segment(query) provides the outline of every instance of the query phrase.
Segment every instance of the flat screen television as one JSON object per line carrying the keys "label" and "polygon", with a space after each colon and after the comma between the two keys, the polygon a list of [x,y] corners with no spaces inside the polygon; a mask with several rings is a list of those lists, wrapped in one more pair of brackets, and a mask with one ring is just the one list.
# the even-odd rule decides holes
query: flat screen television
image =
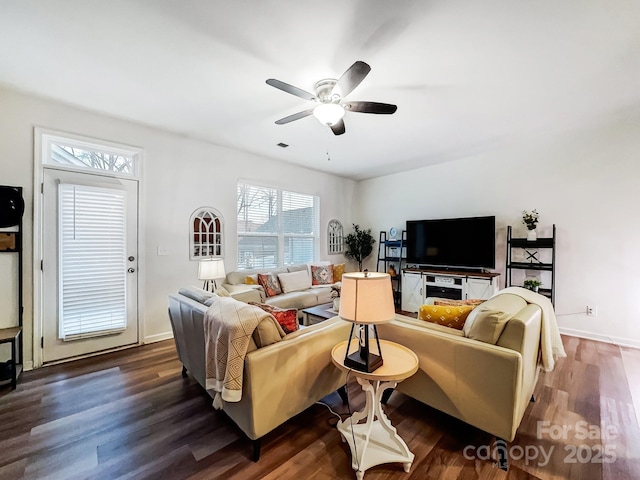
{"label": "flat screen television", "polygon": [[409,220],[406,224],[406,259],[408,264],[452,268],[476,269],[495,268],[495,216],[423,220]]}

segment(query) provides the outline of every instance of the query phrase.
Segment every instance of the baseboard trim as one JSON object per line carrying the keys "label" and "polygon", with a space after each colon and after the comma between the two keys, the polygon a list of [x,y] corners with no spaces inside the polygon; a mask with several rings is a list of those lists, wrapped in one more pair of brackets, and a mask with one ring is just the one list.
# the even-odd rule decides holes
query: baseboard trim
{"label": "baseboard trim", "polygon": [[620,346],[635,348],[640,349],[640,341],[634,340],[630,340],[625,338],[608,336],[591,332],[567,328],[559,328],[561,334],[582,338],[614,344]]}
{"label": "baseboard trim", "polygon": [[144,337],[144,344],[147,344],[154,343],[170,339],[174,338],[173,337],[173,331],[168,331],[170,332],[166,332],[158,334],[147,336]]}

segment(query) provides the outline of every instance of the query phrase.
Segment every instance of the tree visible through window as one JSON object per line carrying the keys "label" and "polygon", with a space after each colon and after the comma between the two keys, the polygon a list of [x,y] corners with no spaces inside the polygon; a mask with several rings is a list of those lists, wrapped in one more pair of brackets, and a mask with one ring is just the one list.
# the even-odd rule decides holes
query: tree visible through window
{"label": "tree visible through window", "polygon": [[134,160],[133,156],[119,153],[109,152],[64,145],[59,143],[51,143],[51,163],[74,167],[87,168],[132,175],[134,172]]}
{"label": "tree visible through window", "polygon": [[238,183],[237,210],[238,252],[238,269],[267,268],[314,261],[318,250],[318,222],[319,200],[316,196],[243,183]]}

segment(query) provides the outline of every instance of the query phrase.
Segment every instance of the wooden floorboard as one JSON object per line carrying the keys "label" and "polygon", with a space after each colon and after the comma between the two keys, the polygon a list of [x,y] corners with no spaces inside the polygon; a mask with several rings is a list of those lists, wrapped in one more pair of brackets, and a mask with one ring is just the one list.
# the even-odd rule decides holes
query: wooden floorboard
{"label": "wooden floorboard", "polygon": [[[14,392],[7,387],[0,389],[0,479],[215,479],[236,480],[259,479],[313,479],[328,480],[355,478],[348,448],[335,429],[336,418],[325,405],[316,404],[263,437],[260,462],[251,461],[252,445],[226,415],[211,408],[211,399],[192,378],[183,378],[172,340],[23,373]],[[405,473],[399,463],[376,466],[366,472],[366,480],[409,479],[529,480],[542,479],[640,479],[640,350],[571,337],[562,337],[569,357],[560,360],[554,372],[541,374],[536,390],[536,402],[529,405],[515,440],[509,445],[510,467],[508,473],[495,468],[495,438],[397,392],[393,394],[384,410],[415,456],[410,473]],[[348,387],[352,411],[363,408],[364,396],[352,378]],[[349,412],[336,393],[323,401],[344,418]],[[569,429],[565,435],[557,435],[562,428]]]}

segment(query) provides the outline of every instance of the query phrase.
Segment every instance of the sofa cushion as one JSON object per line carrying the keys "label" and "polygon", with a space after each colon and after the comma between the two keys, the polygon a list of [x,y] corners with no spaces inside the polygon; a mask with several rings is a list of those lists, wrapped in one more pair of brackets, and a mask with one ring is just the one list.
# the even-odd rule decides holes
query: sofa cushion
{"label": "sofa cushion", "polygon": [[286,334],[292,333],[298,330],[299,326],[297,316],[297,309],[282,309],[272,305],[266,304],[250,303],[259,307],[273,316]]}
{"label": "sofa cushion", "polygon": [[465,336],[469,337],[469,332],[478,314],[485,309],[505,312],[509,312],[513,316],[519,311],[527,305],[523,298],[512,294],[502,294],[491,297],[473,310],[469,315],[465,323],[463,330]]}
{"label": "sofa cushion", "polygon": [[334,283],[333,274],[333,265],[312,265],[311,268],[312,285],[329,285]]}
{"label": "sofa cushion", "polygon": [[419,318],[423,320],[459,330],[462,330],[466,320],[470,313],[474,308],[473,306],[455,305],[446,305],[442,306],[434,305],[421,305],[419,308]]}
{"label": "sofa cushion", "polygon": [[267,298],[265,303],[276,306],[280,308],[291,308],[302,309],[318,305],[317,296],[309,290],[292,292],[291,292]]}
{"label": "sofa cushion", "polygon": [[339,264],[334,264],[333,267],[333,278],[334,282],[341,282],[342,278],[342,276],[345,272],[345,265],[346,264],[343,263]]}
{"label": "sofa cushion", "polygon": [[458,300],[439,298],[435,298],[433,302],[434,305],[447,305],[452,306],[450,305],[456,306],[467,305],[476,306],[481,304],[487,300],[481,299],[476,299]]}
{"label": "sofa cushion", "polygon": [[476,314],[476,316],[467,336],[468,338],[492,344],[495,344],[500,336],[512,314],[498,310],[484,309]]}
{"label": "sofa cushion", "polygon": [[307,271],[305,270],[301,270],[288,273],[282,273],[277,275],[284,293],[289,293],[289,292],[305,290],[311,287],[311,280]]}
{"label": "sofa cushion", "polygon": [[253,333],[252,338],[255,343],[257,348],[260,348],[279,342],[286,334],[274,316],[270,316],[270,317],[263,319],[256,328]]}
{"label": "sofa cushion", "polygon": [[268,297],[272,297],[281,294],[282,290],[277,275],[272,273],[267,273],[265,274],[258,274],[258,282],[263,288],[265,292]]}
{"label": "sofa cushion", "polygon": [[309,272],[309,268],[307,264],[294,264],[296,265],[291,265],[287,266],[287,272],[291,272],[304,271]]}

